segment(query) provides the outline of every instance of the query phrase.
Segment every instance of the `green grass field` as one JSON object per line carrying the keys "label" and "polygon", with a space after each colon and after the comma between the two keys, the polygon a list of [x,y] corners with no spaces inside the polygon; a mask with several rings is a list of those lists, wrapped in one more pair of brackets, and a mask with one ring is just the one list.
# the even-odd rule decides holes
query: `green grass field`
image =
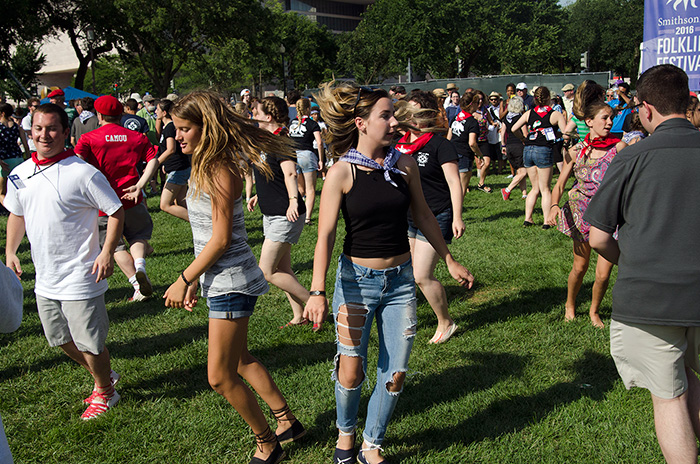
{"label": "green grass field", "polygon": [[[515,191],[510,202],[503,202],[497,190],[508,183],[503,175],[488,178],[495,191],[489,195],[472,189],[465,201],[466,234],[451,245],[452,253],[475,274],[476,284],[470,292],[460,289],[440,262],[436,273],[446,287],[452,315],[461,329],[446,345],[427,345],[436,325],[433,312],[419,293],[419,326],[405,387],[384,442],[385,453],[393,463],[563,463],[664,462],[654,434],[651,402],[645,390],[625,391],[609,353],[609,331],[594,329],[587,318],[594,269],[592,265],[579,296],[579,318],[568,324],[563,319],[567,276],[571,267],[571,240],[555,230],[522,227],[524,202]],[[157,296],[141,304],[126,302],[133,290],[119,270],[109,279],[110,289],[106,295],[111,324],[108,342],[113,368],[123,376],[118,388],[123,400],[102,418],[85,423],[79,419],[84,407],[81,402],[93,388],[89,375],[45,340],[36,309],[33,288],[33,269],[26,240],[19,250],[24,269],[25,311],[22,327],[14,334],[0,335],[0,410],[16,463],[247,463],[254,449],[254,436],[232,407],[207,385],[207,309],[202,300],[192,313],[163,307],[162,294],[193,258],[190,225],[159,211],[157,197],[147,200],[155,225],[152,243],[156,251],[146,262]],[[331,460],[335,443],[335,405],[330,374],[336,341],[331,323],[316,334],[308,327],[279,330],[292,314],[283,292],[274,288],[260,299],[251,321],[249,348],[271,372],[295,413],[310,431],[304,441],[286,446],[289,463],[325,463]],[[316,230],[308,227],[292,251],[292,263],[302,285],[310,286]],[[246,216],[250,244],[258,256],[262,240],[262,221],[258,212]],[[360,411],[360,427],[375,375],[370,368]],[[600,311],[607,325],[611,310],[610,290]],[[370,344],[370,364],[377,361],[376,331]],[[0,218],[0,243],[4,245],[6,218]],[[335,259],[329,273],[329,294],[332,289]],[[538,210],[534,221],[543,223]]]}

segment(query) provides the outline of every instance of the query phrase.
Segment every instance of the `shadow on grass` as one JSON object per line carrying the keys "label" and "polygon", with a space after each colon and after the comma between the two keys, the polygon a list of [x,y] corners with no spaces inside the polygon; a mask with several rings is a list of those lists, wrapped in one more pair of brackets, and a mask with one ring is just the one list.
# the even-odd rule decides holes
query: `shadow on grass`
{"label": "shadow on grass", "polygon": [[[430,429],[405,437],[406,443],[422,443],[421,450],[442,450],[456,443],[468,444],[488,439],[496,439],[503,435],[519,431],[539,421],[560,406],[577,401],[582,398],[590,398],[597,401],[603,400],[606,392],[611,390],[617,377],[615,366],[610,358],[587,350],[582,359],[575,362],[571,369],[577,376],[572,382],[562,382],[529,396],[522,396],[494,401],[485,409],[476,415],[466,418],[455,426]],[[408,453],[399,453],[395,458],[397,462],[409,457]],[[424,393],[419,392],[414,393],[418,399],[424,394],[430,398],[430,392]],[[426,388],[434,388],[432,378]],[[460,385],[464,389],[469,389],[470,385]]]}
{"label": "shadow on grass", "polygon": [[472,352],[465,355],[468,360],[468,365],[446,369],[434,375],[423,376],[418,380],[407,380],[409,387],[405,389],[397,406],[396,415],[398,417],[407,413],[413,415],[429,409],[436,403],[448,402],[456,400],[469,393],[487,389],[507,378],[521,376],[529,360],[529,356],[521,356],[505,353],[483,352]]}
{"label": "shadow on grass", "polygon": [[122,341],[111,341],[108,345],[111,357],[115,359],[130,359],[148,357],[157,354],[168,353],[180,347],[191,344],[194,341],[207,337],[208,327],[206,323],[201,325],[184,328],[173,332]]}
{"label": "shadow on grass", "polygon": [[501,219],[514,218],[520,218],[525,217],[524,208],[519,208],[515,210],[505,211],[500,212],[484,218],[479,218],[479,220],[473,222],[485,222],[496,221]]}

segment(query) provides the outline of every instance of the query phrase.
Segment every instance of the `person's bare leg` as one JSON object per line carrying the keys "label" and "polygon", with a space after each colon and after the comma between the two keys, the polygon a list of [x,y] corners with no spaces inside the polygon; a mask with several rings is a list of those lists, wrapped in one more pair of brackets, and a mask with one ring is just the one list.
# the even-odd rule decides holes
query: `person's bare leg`
{"label": "person's bare leg", "polygon": [[105,391],[113,389],[110,376],[111,371],[110,356],[106,346],[98,356],[88,352],[83,352],[84,358],[93,377],[98,392],[102,393]]}
{"label": "person's bare leg", "polygon": [[465,196],[468,191],[469,185],[470,180],[472,176],[472,174],[471,169],[470,171],[464,172],[460,172],[460,180],[462,188],[463,198],[463,200]]}
{"label": "person's bare leg", "polygon": [[588,243],[575,240],[573,240],[573,266],[568,277],[567,286],[567,297],[565,307],[565,320],[573,320],[575,317],[576,299],[589,265],[591,249]]}
{"label": "person's bare leg", "polygon": [[90,368],[86,360],[83,352],[79,351],[73,340],[65,344],[59,346],[64,352],[68,356],[77,363],[83,367],[90,372]]}
{"label": "person's bare leg", "polygon": [[696,373],[690,368],[686,367],[686,372],[688,380],[688,388],[687,392],[688,398],[688,406],[690,418],[696,438],[700,439],[700,381],[698,378]]}
{"label": "person's bare leg", "polygon": [[309,293],[307,289],[302,286],[297,279],[291,268],[290,243],[280,242],[265,239],[263,243],[259,262],[259,266],[268,282],[276,286],[288,294],[294,315],[291,321],[294,325],[303,321],[303,309],[305,304],[309,297]]}
{"label": "person's bare leg", "polygon": [[507,191],[510,192],[517,186],[523,182],[524,182],[526,177],[527,177],[527,171],[523,168],[519,168],[514,176],[511,181],[507,188]]}
{"label": "person's bare leg", "polygon": [[[135,270],[134,260],[131,254],[125,250],[115,251],[114,258],[116,263],[121,270],[127,278],[130,278],[136,274],[136,268]],[[133,250],[133,244],[132,247]]]}
{"label": "person's bare leg", "polygon": [[525,221],[533,222],[533,215],[535,206],[540,192],[539,190],[538,169],[534,166],[526,168],[527,174],[530,180],[531,185],[531,189],[527,196],[525,207]]}
{"label": "person's bare leg", "polygon": [[484,185],[485,183],[486,175],[487,177],[489,167],[491,163],[491,158],[485,155],[484,160],[482,167],[479,170],[479,185]]}
{"label": "person's bare leg", "polygon": [[595,327],[604,328],[604,324],[601,319],[599,313],[599,309],[608,287],[611,273],[614,265],[603,257],[598,255],[596,267],[596,275],[592,291],[592,295],[591,306],[589,312],[591,322]]}
{"label": "person's bare leg", "polygon": [[551,189],[550,189],[552,174],[552,168],[538,168],[538,176],[539,188],[542,199],[541,205],[542,205],[543,216],[546,218],[550,208],[551,204]]}
{"label": "person's bare leg", "polygon": [[161,210],[178,218],[189,221],[188,212],[186,206],[183,205],[185,196],[187,189],[187,185],[179,185],[170,183],[166,183],[162,190],[160,201],[160,206]]}
{"label": "person's bare leg", "polygon": [[654,411],[654,420],[657,438],[666,462],[670,464],[696,464],[698,456],[697,443],[690,415],[688,401],[688,390],[678,397],[671,399],[663,399],[651,394]]}
{"label": "person's bare leg", "polygon": [[[265,417],[252,391],[238,375],[238,368],[243,352],[247,350],[248,317],[233,320],[219,319],[209,319],[208,376],[208,380],[212,388],[229,402],[251,428],[256,435],[264,434],[269,426]],[[273,452],[276,446],[276,442],[260,442],[254,456],[264,460]]]}
{"label": "person's bare leg", "polygon": [[317,175],[317,171],[313,171],[311,172],[307,172],[303,174],[306,188],[306,198],[305,202],[306,208],[306,221],[307,223],[311,221],[315,200],[316,195],[315,191]]}
{"label": "person's bare leg", "polygon": [[440,258],[433,248],[429,243],[416,239],[410,239],[413,243],[411,248],[415,281],[437,317],[438,323],[436,330],[435,335],[445,332],[454,322],[449,313],[448,304],[444,287],[435,277],[434,272],[436,265]]}

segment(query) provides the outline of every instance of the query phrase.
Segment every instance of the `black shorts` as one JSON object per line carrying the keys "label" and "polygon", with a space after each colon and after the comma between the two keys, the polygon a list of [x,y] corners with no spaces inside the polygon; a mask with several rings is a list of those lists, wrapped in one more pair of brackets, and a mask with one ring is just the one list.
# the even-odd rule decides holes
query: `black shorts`
{"label": "black shorts", "polygon": [[524,167],[523,161],[523,157],[524,145],[520,144],[510,144],[506,146],[506,158],[510,163],[512,167],[516,170]]}

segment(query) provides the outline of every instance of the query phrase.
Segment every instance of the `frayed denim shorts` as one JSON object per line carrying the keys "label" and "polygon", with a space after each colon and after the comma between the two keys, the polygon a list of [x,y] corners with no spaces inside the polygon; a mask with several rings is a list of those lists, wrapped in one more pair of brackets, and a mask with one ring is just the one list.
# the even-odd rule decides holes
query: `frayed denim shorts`
{"label": "frayed denim shorts", "polygon": [[209,308],[209,318],[218,319],[229,319],[229,320],[249,317],[253,314],[254,308],[258,297],[239,293],[227,293],[229,294],[219,295],[207,298],[207,304]]}

